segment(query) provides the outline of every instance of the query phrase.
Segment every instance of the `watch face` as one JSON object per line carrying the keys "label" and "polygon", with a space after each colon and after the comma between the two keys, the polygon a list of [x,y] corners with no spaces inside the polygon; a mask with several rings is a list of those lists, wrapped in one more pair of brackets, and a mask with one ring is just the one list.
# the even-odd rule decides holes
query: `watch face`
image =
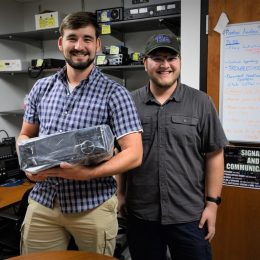
{"label": "watch face", "polygon": [[216,201],[217,204],[219,205],[221,202],[221,198],[219,196]]}

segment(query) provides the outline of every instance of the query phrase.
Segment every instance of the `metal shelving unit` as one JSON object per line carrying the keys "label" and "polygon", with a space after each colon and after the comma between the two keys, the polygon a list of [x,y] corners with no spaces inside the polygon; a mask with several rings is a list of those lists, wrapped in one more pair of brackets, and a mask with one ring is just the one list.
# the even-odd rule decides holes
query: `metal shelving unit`
{"label": "metal shelving unit", "polygon": [[[125,33],[165,29],[163,28],[167,28],[178,36],[180,35],[180,14],[175,15],[171,15],[154,17],[123,21],[112,22],[110,25],[111,27],[111,35],[121,41],[123,41]],[[17,32],[5,34],[0,35],[0,40],[16,41],[37,46],[42,48],[42,42],[48,40],[53,40],[58,39],[59,35],[59,28],[52,28],[54,29],[49,29],[33,31]],[[103,72],[123,79],[127,71],[141,70],[145,67],[142,65],[121,65],[119,66],[98,66],[101,70]],[[0,116],[8,116],[10,115],[19,116],[23,115],[24,111],[25,110],[19,109],[18,110],[0,111]],[[28,73],[27,69],[22,71],[12,71],[0,72],[0,76],[2,74],[16,75],[17,74]],[[49,70],[43,70],[43,73],[53,73],[57,71],[57,69],[53,69]]]}
{"label": "metal shelving unit", "polygon": [[162,29],[167,28],[177,35],[178,37],[180,34],[180,14],[176,14],[178,15],[172,15],[153,17],[139,19],[123,21],[113,22],[111,24],[111,29],[112,33],[116,38],[118,33],[136,32],[154,30],[158,30]]}
{"label": "metal shelving unit", "polygon": [[53,40],[58,39],[59,35],[59,28],[54,28],[50,29],[38,30],[33,31],[17,32],[5,34],[0,35],[0,39],[5,40],[19,41],[22,42],[34,45],[38,42],[41,42],[47,40]]}
{"label": "metal shelving unit", "polygon": [[[153,17],[131,20],[123,21],[111,22],[111,30],[113,36],[117,37],[117,35],[129,32],[133,32],[153,30],[168,28],[177,35],[179,35],[180,29],[180,14],[172,15]],[[58,39],[59,35],[59,28],[54,28],[50,29],[38,30],[33,31],[17,32],[5,34],[0,35],[0,39],[19,41],[33,44],[36,41],[41,41]]]}

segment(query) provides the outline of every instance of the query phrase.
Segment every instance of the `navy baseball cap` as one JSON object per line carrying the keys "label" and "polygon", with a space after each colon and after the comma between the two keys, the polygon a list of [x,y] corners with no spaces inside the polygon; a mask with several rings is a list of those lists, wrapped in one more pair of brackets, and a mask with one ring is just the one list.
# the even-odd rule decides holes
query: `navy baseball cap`
{"label": "navy baseball cap", "polygon": [[150,37],[147,42],[144,50],[144,54],[147,55],[153,51],[159,48],[167,48],[172,50],[179,54],[180,54],[180,49],[179,42],[176,36],[174,35],[162,34],[158,34]]}

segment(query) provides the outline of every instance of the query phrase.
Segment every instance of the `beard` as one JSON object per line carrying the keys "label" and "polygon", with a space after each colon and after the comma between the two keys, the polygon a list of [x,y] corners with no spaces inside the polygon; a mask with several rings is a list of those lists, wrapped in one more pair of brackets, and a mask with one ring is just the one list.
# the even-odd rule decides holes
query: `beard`
{"label": "beard", "polygon": [[172,86],[176,81],[176,79],[166,82],[162,82],[159,80],[155,78],[152,78],[151,80],[158,88],[163,89],[167,89],[172,87]]}
{"label": "beard", "polygon": [[65,57],[65,61],[73,68],[77,70],[84,70],[90,66],[92,63],[93,65],[94,59],[95,58],[89,58],[87,61],[83,62],[73,62],[72,60]]}
{"label": "beard", "polygon": [[[90,65],[92,65],[95,59],[95,57],[91,57],[89,56],[88,60],[79,62],[74,62],[70,57],[66,57],[64,56],[66,62],[74,69],[79,70],[83,70],[87,69]],[[72,56],[77,53],[77,51],[73,51],[70,53]]]}
{"label": "beard", "polygon": [[161,79],[155,76],[150,73],[148,73],[150,79],[154,84],[156,86],[160,89],[168,89],[172,87],[179,78],[180,73],[174,73],[170,79],[166,81],[165,80],[161,80]]}

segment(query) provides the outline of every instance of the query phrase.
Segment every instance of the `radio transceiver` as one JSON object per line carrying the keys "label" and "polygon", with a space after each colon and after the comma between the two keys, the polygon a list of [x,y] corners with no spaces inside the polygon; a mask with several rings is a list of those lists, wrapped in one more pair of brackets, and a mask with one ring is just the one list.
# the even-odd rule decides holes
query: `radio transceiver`
{"label": "radio transceiver", "polygon": [[138,19],[143,18],[147,18],[152,17],[169,15],[176,14],[180,14],[181,6],[180,0],[172,1],[174,0],[165,0],[158,2],[160,1],[154,0],[143,0],[145,1],[137,0],[124,0],[124,20]]}
{"label": "radio transceiver", "polygon": [[111,158],[113,154],[114,141],[114,137],[110,128],[108,125],[99,125],[92,127],[70,131],[62,133],[53,134],[42,137],[38,137],[25,140],[18,144],[20,164],[22,170],[36,173],[41,170],[47,169],[58,165],[62,162],[66,162],[75,164],[88,165],[96,164]]}
{"label": "radio transceiver", "polygon": [[28,69],[29,63],[30,62],[20,60],[18,59],[15,59],[11,60],[0,60],[0,71],[4,71],[2,72],[9,71],[26,71]]}
{"label": "radio transceiver", "polygon": [[121,21],[123,18],[123,8],[121,7],[114,7],[116,8],[112,8],[106,9],[96,10],[97,20],[99,23],[112,22],[117,21]]}
{"label": "radio transceiver", "polygon": [[11,178],[19,178],[23,175],[19,165],[18,159],[15,146],[15,138],[13,137],[9,137],[7,138],[3,138],[1,143],[0,141],[0,183],[2,183]]}
{"label": "radio transceiver", "polygon": [[102,54],[100,55],[96,55],[96,65],[106,65],[110,66],[119,65],[128,65],[130,63],[129,56],[124,54],[112,54],[104,55],[106,54]]}

